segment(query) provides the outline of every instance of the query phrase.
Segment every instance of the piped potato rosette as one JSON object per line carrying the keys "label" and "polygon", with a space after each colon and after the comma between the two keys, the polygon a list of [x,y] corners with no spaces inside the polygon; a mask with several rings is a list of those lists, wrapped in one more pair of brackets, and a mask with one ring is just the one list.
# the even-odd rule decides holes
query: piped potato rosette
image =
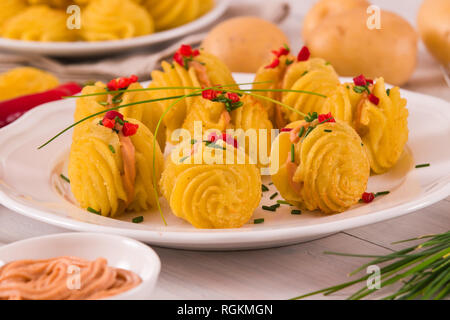
{"label": "piped potato rosette", "polygon": [[159,146],[153,147],[153,135],[145,125],[135,119],[125,118],[119,113],[115,111],[110,111],[102,118],[96,118],[87,122],[73,139],[70,153],[68,171],[72,193],[82,208],[101,215],[114,217],[126,211],[142,211],[156,207],[157,195],[153,186],[153,157],[155,157],[155,169],[156,181],[160,178],[163,166],[163,156]]}
{"label": "piped potato rosette", "polygon": [[[269,119],[266,111],[259,101],[253,97],[245,94],[241,95],[224,91],[210,90],[206,90],[203,94],[203,99],[199,99],[198,103],[187,116],[182,128],[188,130],[192,136],[194,136],[196,123],[201,124],[203,132],[213,129],[222,132],[232,130],[234,138],[239,141],[241,146],[245,146],[245,151],[252,159],[252,163],[256,164],[260,167],[268,166],[268,159],[270,152],[272,123]],[[263,158],[267,158],[267,161],[262,161]]]}
{"label": "piped potato rosette", "polygon": [[211,10],[214,5],[214,0],[144,0],[144,4],[154,19],[157,32],[158,31],[165,30],[181,26],[194,20]]}
{"label": "piped potato rosette", "polygon": [[172,151],[172,155],[167,160],[160,184],[163,195],[167,199],[174,215],[187,221],[197,228],[212,229],[235,228],[241,227],[250,220],[261,199],[261,177],[256,166],[249,163],[248,156],[241,150],[221,139],[217,139],[213,142],[203,142],[185,143],[180,145]]}
{"label": "piped potato rosette", "polygon": [[[290,49],[286,47],[273,52],[275,57],[271,64],[261,67],[256,74],[255,80],[254,89],[259,89],[292,90],[312,92],[316,94],[309,94],[300,92],[276,91],[259,93],[262,95],[279,101],[305,114],[312,112],[317,111],[325,101],[325,97],[334,91],[339,84],[339,79],[337,74],[332,66],[324,60],[320,58],[311,58],[308,50],[305,46],[300,52],[296,58],[290,55]],[[272,121],[276,127],[281,128],[287,123],[303,119],[303,117],[298,113],[269,101],[264,101],[263,103],[268,111]],[[269,81],[269,83],[259,83]]]}
{"label": "piped potato rosette", "polygon": [[134,0],[92,0],[82,11],[82,21],[83,25],[81,31],[84,40],[89,41],[102,41],[123,39],[146,35],[154,32],[154,23],[152,18],[145,8],[139,5]]}
{"label": "piped potato rosette", "polygon": [[400,96],[400,89],[396,87],[386,90],[385,82],[383,78],[379,78],[374,81],[366,79],[362,74],[354,79],[354,83],[348,83],[340,85],[336,91],[327,98],[322,108],[316,111],[324,113],[331,112],[336,118],[344,121],[353,127],[361,137],[370,159],[372,171],[377,174],[385,173],[397,163],[401,155],[408,140],[409,131],[408,128],[408,117],[409,113],[406,107],[407,101]]}
{"label": "piped potato rosette", "polygon": [[366,188],[370,173],[370,166],[368,157],[362,145],[362,141],[354,129],[341,120],[335,121],[331,114],[317,116],[316,114],[306,119],[289,124],[278,137],[272,146],[271,160],[272,180],[282,196],[287,201],[303,209],[312,211],[319,210],[327,214],[343,212],[359,201]]}
{"label": "piped potato rosette", "polygon": [[[212,87],[218,84],[227,85],[234,85],[235,83],[230,71],[224,63],[214,56],[201,50],[193,50],[190,46],[184,45],[175,53],[172,65],[164,60],[161,64],[163,71],[155,70],[151,74],[153,80],[149,87],[170,87],[175,88],[164,90],[152,91],[152,97],[156,99],[172,96],[180,96],[192,94],[197,90],[192,88]],[[163,110],[168,112],[164,118],[164,122],[167,128],[167,137],[169,141],[174,142],[171,138],[173,131],[182,127],[193,106],[197,107],[198,104],[204,104],[199,97],[188,97],[179,101],[173,106],[174,100],[160,101],[159,103]],[[185,87],[176,89],[176,87]]]}
{"label": "piped potato rosette", "polygon": [[[115,91],[124,89],[133,90],[145,89],[138,83],[138,79],[135,75],[128,78],[123,77],[111,80],[106,86],[103,82],[98,82],[93,85],[85,86],[80,94],[84,96],[77,99],[74,117],[74,121],[79,121],[84,118],[107,109],[134,103],[140,103],[119,109],[120,113],[129,118],[135,119],[141,122],[154,134],[159,120],[163,112],[161,105],[157,103],[153,102],[144,103],[144,101],[148,101],[153,99],[149,91],[133,91],[121,93],[116,93]],[[164,124],[157,133],[157,140],[162,150],[164,150],[166,141]],[[74,137],[76,135],[82,125],[75,127]],[[108,92],[110,94],[100,94]]]}

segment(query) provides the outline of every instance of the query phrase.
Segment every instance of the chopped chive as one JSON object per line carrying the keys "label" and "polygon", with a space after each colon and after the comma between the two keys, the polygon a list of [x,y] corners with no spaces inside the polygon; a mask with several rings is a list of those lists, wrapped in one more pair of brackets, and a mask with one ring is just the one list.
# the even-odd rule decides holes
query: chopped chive
{"label": "chopped chive", "polygon": [[304,139],[316,128],[312,126],[310,128],[309,126],[304,137]]}
{"label": "chopped chive", "polygon": [[262,206],[262,209],[268,211],[275,212],[280,206],[280,204],[274,204],[276,205],[268,206]]}
{"label": "chopped chive", "polygon": [[293,215],[301,215],[302,214],[301,210],[292,210],[291,213]]}
{"label": "chopped chive", "polygon": [[419,168],[430,167],[430,164],[428,163],[426,164],[422,164],[416,165],[415,169],[416,168]]}
{"label": "chopped chive", "polygon": [[264,218],[260,218],[262,219],[256,219],[254,220],[254,224],[260,224],[264,223]]}
{"label": "chopped chive", "polygon": [[293,144],[291,144],[291,162],[294,163],[295,163],[295,145]]}
{"label": "chopped chive", "polygon": [[307,73],[308,75],[308,71],[306,71],[300,76],[302,77],[306,75]]}
{"label": "chopped chive", "polygon": [[120,118],[117,116],[116,116],[114,120],[116,120],[114,121],[120,124],[120,125],[124,125],[124,121]]}
{"label": "chopped chive", "polygon": [[284,42],[283,46],[286,50],[290,51],[290,47],[285,43]]}
{"label": "chopped chive", "polygon": [[294,61],[295,60],[286,59],[285,63],[287,66],[291,65]]}
{"label": "chopped chive", "polygon": [[388,88],[386,91],[387,96],[390,96],[391,89]]}
{"label": "chopped chive", "polygon": [[303,127],[301,127],[298,137],[299,135],[300,139],[303,135],[305,131],[305,128]]}
{"label": "chopped chive", "polygon": [[270,181],[269,185],[273,185],[275,183],[271,182]]}
{"label": "chopped chive", "polygon": [[332,132],[332,130],[326,129],[323,131],[328,133]]}
{"label": "chopped chive", "polygon": [[330,65],[331,64],[328,60],[325,64],[326,65]]}
{"label": "chopped chive", "polygon": [[269,191],[269,188],[263,184],[262,185],[262,192],[266,192]]}
{"label": "chopped chive", "polygon": [[100,215],[102,214],[98,211],[90,207],[88,207],[87,210],[88,212],[93,213],[99,215]]}
{"label": "chopped chive", "polygon": [[277,200],[277,204],[283,205],[287,205],[292,206],[290,203],[284,200]]}
{"label": "chopped chive", "polygon": [[101,101],[97,103],[103,106],[108,106],[109,104],[109,103],[105,101]]}
{"label": "chopped chive", "polygon": [[68,183],[70,183],[70,179],[65,176],[66,175],[60,174],[60,177]]}
{"label": "chopped chive", "polygon": [[384,191],[382,192],[377,192],[374,196],[376,197],[374,198],[381,196],[387,195],[390,194],[390,191]]}
{"label": "chopped chive", "polygon": [[112,145],[108,145],[108,147],[111,151],[114,155],[115,154],[115,150],[113,146]]}
{"label": "chopped chive", "polygon": [[191,143],[190,141],[191,145],[192,145],[198,142],[196,141],[198,140],[192,139],[191,138]]}
{"label": "chopped chive", "polygon": [[278,196],[278,192],[275,193],[270,196],[270,200],[274,200],[273,199]]}
{"label": "chopped chive", "polygon": [[144,217],[142,216],[138,216],[140,217],[136,217],[132,219],[132,222],[135,223],[142,223],[144,221]]}
{"label": "chopped chive", "polygon": [[178,161],[181,163],[183,162],[191,156],[186,156],[182,158]]}

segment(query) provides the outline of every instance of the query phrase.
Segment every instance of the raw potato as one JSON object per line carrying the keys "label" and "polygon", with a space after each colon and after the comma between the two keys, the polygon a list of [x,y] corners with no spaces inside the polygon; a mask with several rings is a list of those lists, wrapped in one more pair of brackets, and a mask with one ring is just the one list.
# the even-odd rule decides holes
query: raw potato
{"label": "raw potato", "polygon": [[419,31],[423,41],[431,53],[443,64],[450,64],[450,0],[425,0],[419,11],[418,22]]}
{"label": "raw potato", "polygon": [[277,26],[270,22],[256,17],[240,17],[228,20],[221,23],[212,30],[204,40],[202,46],[205,50],[219,57],[230,68],[232,72],[244,72],[255,73],[262,64],[270,62],[273,57],[271,51],[279,48],[285,44],[289,44],[288,38]]}
{"label": "raw potato", "polygon": [[305,18],[302,31],[302,35],[305,42],[309,39],[314,36],[314,32],[317,27],[328,17],[334,15],[356,8],[366,8],[371,5],[367,0],[320,0],[310,9]]}
{"label": "raw potato", "polygon": [[414,29],[406,20],[391,12],[381,11],[381,29],[370,30],[367,26],[368,15],[364,9],[355,9],[327,18],[316,30],[314,37],[307,42],[313,56],[323,58],[331,63],[341,76],[354,76],[362,74],[370,78],[384,77],[388,83],[399,86],[407,82],[414,71],[417,61],[417,46],[418,36]]}

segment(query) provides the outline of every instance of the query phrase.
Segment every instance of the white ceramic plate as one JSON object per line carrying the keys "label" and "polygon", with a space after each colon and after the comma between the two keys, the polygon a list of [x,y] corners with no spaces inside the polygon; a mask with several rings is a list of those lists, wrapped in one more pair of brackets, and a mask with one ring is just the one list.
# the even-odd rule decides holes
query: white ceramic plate
{"label": "white ceramic plate", "polygon": [[4,246],[0,248],[0,267],[4,264],[17,260],[32,259],[46,259],[64,256],[70,256],[79,257],[91,261],[101,257],[107,259],[109,266],[120,268],[132,271],[141,277],[142,283],[135,288],[122,294],[110,298],[107,300],[139,300],[150,299],[160,271],[161,264],[157,255],[150,247],[132,239],[113,235],[108,235],[97,233],[66,233],[28,239]]}
{"label": "white ceramic plate", "polygon": [[[390,194],[367,205],[357,205],[345,213],[330,216],[305,212],[299,216],[290,215],[291,207],[283,206],[275,213],[264,211],[259,207],[254,214],[254,218],[264,218],[266,222],[257,225],[250,223],[240,229],[226,230],[198,230],[171,214],[166,202],[161,200],[168,226],[164,226],[157,211],[146,213],[144,224],[131,224],[131,218],[142,214],[127,215],[118,220],[98,216],[82,210],[60,195],[59,189],[65,189],[69,186],[59,177],[59,173],[64,172],[64,163],[67,159],[71,141],[71,133],[65,134],[42,150],[37,150],[38,146],[62,129],[72,123],[75,101],[69,100],[50,103],[36,108],[14,123],[0,130],[0,203],[12,210],[27,216],[62,228],[79,231],[111,233],[127,236],[159,246],[177,248],[211,250],[226,250],[273,247],[307,241],[341,231],[401,216],[430,205],[447,197],[450,193],[450,149],[447,144],[450,137],[450,104],[439,99],[403,90],[401,95],[408,99],[410,137],[404,154],[395,168],[385,175],[370,177],[368,190],[374,192],[389,190]],[[277,190],[271,185],[270,192],[265,192],[262,204],[273,204],[275,200],[267,199]],[[241,83],[252,82],[253,75],[236,74],[236,80]],[[430,168],[414,169],[414,164],[431,163]]]}
{"label": "white ceramic plate", "polygon": [[33,54],[39,54],[51,56],[72,57],[102,55],[120,52],[131,49],[139,48],[148,46],[175,39],[189,34],[209,25],[220,17],[225,11],[229,4],[229,0],[216,0],[216,5],[211,11],[192,22],[176,28],[165,31],[159,32],[149,35],[126,39],[110,41],[86,42],[87,41],[69,42],[48,42],[26,41],[0,38],[0,48],[15,52]]}

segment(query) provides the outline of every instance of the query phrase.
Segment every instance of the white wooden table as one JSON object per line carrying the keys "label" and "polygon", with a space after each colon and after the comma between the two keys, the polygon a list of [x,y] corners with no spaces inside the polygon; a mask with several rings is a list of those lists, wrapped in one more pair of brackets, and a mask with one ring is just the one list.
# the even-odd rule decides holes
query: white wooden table
{"label": "white wooden table", "polygon": [[[420,235],[446,232],[450,226],[450,197],[434,205],[406,216],[388,221],[344,232],[325,238],[307,243],[286,247],[264,250],[233,252],[194,252],[155,248],[162,261],[162,272],[154,294],[154,299],[285,299],[340,283],[348,280],[347,274],[362,264],[366,260],[325,255],[323,251],[332,251],[371,254],[385,254],[407,245],[391,245],[395,241],[415,237]],[[450,101],[450,89],[446,86],[438,65],[432,59],[428,53],[421,47],[419,66],[413,78],[405,88],[434,95]],[[14,213],[0,206],[0,241],[5,243],[17,240],[25,235],[32,236],[65,231],[58,228],[38,223]],[[294,10],[291,17],[281,26],[292,39],[294,50],[301,46],[300,31],[301,21],[306,10],[313,1],[291,0]],[[395,11],[414,23],[420,0],[375,0],[371,2],[390,10]],[[331,298],[344,298],[353,290],[346,290]],[[3,228],[8,225],[14,225],[14,228]]]}

